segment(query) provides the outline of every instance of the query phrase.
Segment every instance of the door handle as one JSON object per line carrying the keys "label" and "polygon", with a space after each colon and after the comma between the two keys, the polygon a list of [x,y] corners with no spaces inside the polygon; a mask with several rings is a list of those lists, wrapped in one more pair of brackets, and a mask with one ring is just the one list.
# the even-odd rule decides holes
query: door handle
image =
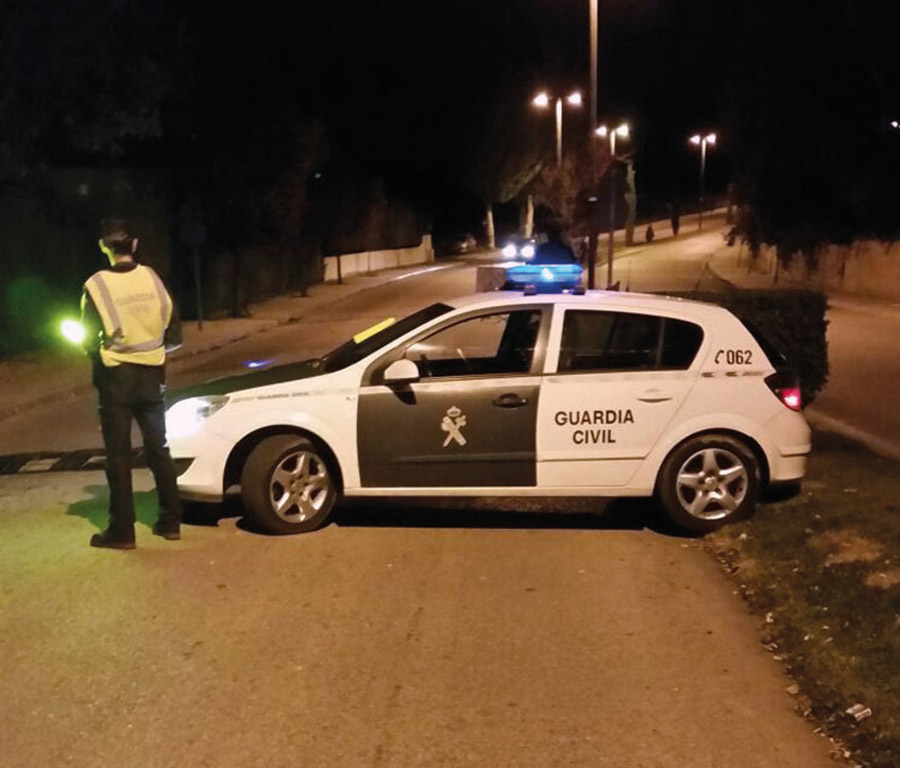
{"label": "door handle", "polygon": [[636,397],[639,401],[651,403],[664,402],[673,399],[672,395],[658,389],[648,389]]}
{"label": "door handle", "polygon": [[528,398],[519,397],[516,393],[506,393],[493,400],[493,405],[503,408],[515,408],[524,406],[528,404]]}

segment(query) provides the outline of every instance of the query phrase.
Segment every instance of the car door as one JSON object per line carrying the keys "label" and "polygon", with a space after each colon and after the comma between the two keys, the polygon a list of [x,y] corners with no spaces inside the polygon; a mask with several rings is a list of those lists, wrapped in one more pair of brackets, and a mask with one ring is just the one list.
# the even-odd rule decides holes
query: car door
{"label": "car door", "polygon": [[[537,306],[474,313],[449,322],[383,357],[365,372],[360,392],[357,433],[361,485],[365,488],[516,487],[535,485],[535,427],[540,385],[539,340],[546,336],[542,320],[547,313]],[[383,370],[394,360],[406,358],[417,364],[421,378],[408,384],[387,386],[383,382]]]}
{"label": "car door", "polygon": [[555,366],[551,363],[543,384],[539,420],[540,486],[553,487],[624,486],[675,416],[698,376],[690,369],[704,336],[700,326],[688,321],[641,312],[566,307],[557,323],[559,340]]}

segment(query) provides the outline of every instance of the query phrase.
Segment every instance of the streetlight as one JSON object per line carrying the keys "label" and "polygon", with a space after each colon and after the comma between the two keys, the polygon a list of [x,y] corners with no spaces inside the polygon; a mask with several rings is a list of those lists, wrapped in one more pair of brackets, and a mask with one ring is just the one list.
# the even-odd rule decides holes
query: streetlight
{"label": "streetlight", "polygon": [[[556,154],[557,166],[561,165],[562,151],[562,123],[563,101],[563,97],[555,97],[555,104],[556,130]],[[541,92],[534,97],[532,101],[532,105],[538,108],[548,108],[551,98],[546,92]],[[580,91],[574,91],[564,98],[567,105],[573,107],[580,107],[582,104],[582,97]]]}
{"label": "streetlight", "polygon": [[630,130],[628,123],[622,123],[614,129],[610,129],[605,125],[601,125],[595,130],[595,134],[603,139],[609,136],[610,142],[610,153],[613,158],[615,157],[616,135],[628,139]]}
{"label": "streetlight", "polygon": [[715,146],[716,140],[716,133],[711,133],[704,136],[697,134],[690,137],[689,141],[696,146],[700,146],[701,150],[700,183],[699,181],[699,200],[700,206],[698,224],[698,230],[702,230],[702,220],[704,201],[704,192],[706,153],[707,145]]}
{"label": "streetlight", "polygon": [[[616,170],[615,165],[616,137],[629,138],[630,130],[628,123],[622,123],[615,128],[611,128],[606,125],[599,126],[595,131],[596,136],[604,139],[609,137],[610,147],[610,216],[608,242],[607,277],[607,288],[612,287],[613,270],[616,190],[615,183],[615,176]],[[589,272],[589,284],[593,289],[593,274]]]}

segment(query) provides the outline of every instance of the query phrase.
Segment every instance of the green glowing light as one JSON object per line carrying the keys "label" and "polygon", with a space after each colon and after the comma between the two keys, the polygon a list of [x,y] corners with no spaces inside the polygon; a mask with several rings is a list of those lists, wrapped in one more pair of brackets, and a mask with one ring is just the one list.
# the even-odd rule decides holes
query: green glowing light
{"label": "green glowing light", "polygon": [[69,319],[61,321],[60,330],[65,339],[74,344],[81,344],[84,340],[85,336],[85,332],[84,328],[80,322]]}

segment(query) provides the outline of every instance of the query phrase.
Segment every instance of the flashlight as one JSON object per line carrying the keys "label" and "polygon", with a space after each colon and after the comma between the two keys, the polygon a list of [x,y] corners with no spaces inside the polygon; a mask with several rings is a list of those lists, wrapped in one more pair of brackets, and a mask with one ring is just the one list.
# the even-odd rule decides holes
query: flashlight
{"label": "flashlight", "polygon": [[85,330],[83,326],[80,322],[69,319],[61,321],[60,327],[60,331],[63,337],[72,344],[82,344],[85,337]]}

